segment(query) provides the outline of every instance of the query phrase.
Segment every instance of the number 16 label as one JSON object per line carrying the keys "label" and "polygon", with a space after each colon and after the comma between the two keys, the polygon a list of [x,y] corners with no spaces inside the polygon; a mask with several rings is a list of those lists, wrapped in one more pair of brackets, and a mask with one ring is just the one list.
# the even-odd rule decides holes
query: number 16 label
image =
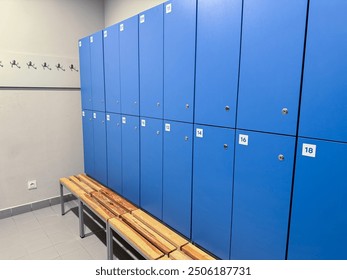
{"label": "number 16 label", "polygon": [[302,154],[303,156],[312,157],[316,157],[316,145],[308,144],[303,143],[302,150]]}

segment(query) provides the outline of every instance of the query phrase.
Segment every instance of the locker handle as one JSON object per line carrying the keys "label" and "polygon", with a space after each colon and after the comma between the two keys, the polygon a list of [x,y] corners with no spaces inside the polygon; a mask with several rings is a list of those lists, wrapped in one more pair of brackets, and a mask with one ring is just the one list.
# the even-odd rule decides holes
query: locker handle
{"label": "locker handle", "polygon": [[186,104],[185,107],[187,109],[189,109],[189,104]]}
{"label": "locker handle", "polygon": [[285,115],[289,114],[288,113],[288,108],[283,108],[282,110],[282,114]]}
{"label": "locker handle", "polygon": [[228,111],[230,110],[230,107],[229,106],[225,106],[225,110]]}
{"label": "locker handle", "polygon": [[284,155],[283,154],[279,154],[278,157],[279,160],[282,161],[284,160]]}
{"label": "locker handle", "polygon": [[228,148],[228,144],[225,144],[223,145],[225,150],[229,149]]}

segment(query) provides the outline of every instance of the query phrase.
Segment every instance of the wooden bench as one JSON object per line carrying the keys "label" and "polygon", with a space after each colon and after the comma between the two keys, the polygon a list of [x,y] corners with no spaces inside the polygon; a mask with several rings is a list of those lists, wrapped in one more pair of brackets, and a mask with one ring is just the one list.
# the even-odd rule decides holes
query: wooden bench
{"label": "wooden bench", "polygon": [[[125,199],[91,178],[83,174],[60,179],[61,193],[61,203],[62,215],[64,215],[64,205],[63,188],[70,190],[78,199],[80,235],[82,239],[85,235],[84,226],[84,207],[86,207],[102,220],[105,224],[107,252],[107,259],[113,259],[113,250],[114,232],[130,245],[141,255],[146,259],[157,260],[214,260],[212,256],[195,246],[186,239],[163,224]],[[122,246],[131,256],[136,257],[123,246]],[[116,241],[120,246],[121,244],[117,239]]]}

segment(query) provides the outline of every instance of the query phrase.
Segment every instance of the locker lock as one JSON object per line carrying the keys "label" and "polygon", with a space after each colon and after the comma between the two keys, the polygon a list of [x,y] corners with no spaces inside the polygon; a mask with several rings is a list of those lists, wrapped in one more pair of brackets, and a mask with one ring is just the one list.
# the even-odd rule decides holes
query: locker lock
{"label": "locker lock", "polygon": [[228,111],[230,110],[230,107],[229,106],[225,106],[225,110]]}
{"label": "locker lock", "polygon": [[284,155],[283,154],[279,154],[278,157],[279,160],[282,161],[284,160]]}
{"label": "locker lock", "polygon": [[186,104],[185,107],[187,109],[189,109],[189,104]]}
{"label": "locker lock", "polygon": [[120,123],[118,121],[117,126],[120,126]]}
{"label": "locker lock", "polygon": [[159,107],[160,107],[160,102],[157,102],[156,106]]}
{"label": "locker lock", "polygon": [[289,114],[288,113],[288,109],[287,108],[283,108],[282,110],[282,114],[285,115]]}
{"label": "locker lock", "polygon": [[156,134],[159,135],[160,135],[160,131],[157,131]]}
{"label": "locker lock", "polygon": [[224,149],[227,150],[228,148],[228,144],[224,144]]}
{"label": "locker lock", "polygon": [[187,137],[186,135],[184,139],[186,140],[184,141],[186,141],[190,140],[189,139],[188,135]]}

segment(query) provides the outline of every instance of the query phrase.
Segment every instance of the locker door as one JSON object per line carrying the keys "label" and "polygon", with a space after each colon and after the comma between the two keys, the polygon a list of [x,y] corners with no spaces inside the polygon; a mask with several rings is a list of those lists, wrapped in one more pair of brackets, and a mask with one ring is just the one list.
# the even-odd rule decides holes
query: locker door
{"label": "locker door", "polygon": [[138,17],[137,15],[126,20],[119,24],[120,35],[120,66],[121,88],[121,99],[122,101],[121,110],[122,114],[139,115],[139,72],[138,41]]}
{"label": "locker door", "polygon": [[347,101],[346,93],[347,89],[346,71],[347,65],[347,58],[346,54],[347,44],[347,20],[346,16],[347,2],[340,0],[326,0],[322,1],[311,1],[310,8],[307,39],[305,61],[305,67],[301,105],[299,135],[309,137],[347,142],[347,112],[345,108]]}
{"label": "locker door", "polygon": [[196,69],[195,123],[232,127],[235,127],[237,93],[241,27],[242,0],[221,0],[215,1],[203,0],[199,0],[197,19],[197,46]]}
{"label": "locker door", "polygon": [[82,109],[85,110],[92,110],[93,108],[92,102],[91,87],[91,63],[90,52],[89,37],[88,37],[81,39],[79,42],[79,49],[80,71],[80,77],[81,89]]}
{"label": "locker door", "polygon": [[237,125],[238,128],[294,135],[296,131],[300,89],[304,42],[306,20],[307,0],[297,1],[285,0],[281,1],[275,0],[244,0],[241,59]]}
{"label": "locker door", "polygon": [[122,195],[122,150],[121,139],[122,141],[121,124],[121,115],[117,114],[106,114],[107,126],[107,145],[108,179],[108,187],[112,189]]}
{"label": "locker door", "polygon": [[140,81],[140,112],[141,116],[159,118],[163,118],[163,5],[159,5],[139,15],[139,35]]}
{"label": "locker door", "polygon": [[234,187],[231,252],[231,259],[285,259],[289,217],[295,147],[295,137],[238,130],[236,140]]}
{"label": "locker door", "polygon": [[141,204],[140,203],[140,158],[139,128],[139,119],[138,117],[122,115],[122,178],[123,196],[128,199],[137,205]]}
{"label": "locker door", "polygon": [[141,138],[140,142],[141,158],[141,207],[160,219],[162,219],[162,182],[163,138],[162,132],[163,122],[162,120],[146,118],[141,118]]}
{"label": "locker door", "polygon": [[191,233],[191,208],[192,186],[192,164],[193,142],[193,124],[168,121],[165,121],[163,160],[163,221],[190,239]]}
{"label": "locker door", "polygon": [[347,177],[346,168],[347,144],[317,140],[299,138],[297,154],[295,177],[288,251],[288,259],[335,260],[339,259],[343,260],[347,260],[347,202],[347,190],[346,185]]}
{"label": "locker door", "polygon": [[93,34],[90,38],[91,65],[91,86],[92,90],[93,110],[96,111],[105,111],[105,99],[104,76],[104,70],[103,47],[103,31],[98,32]]}
{"label": "locker door", "polygon": [[104,59],[105,81],[105,86],[106,108],[107,112],[121,113],[120,106],[120,72],[119,65],[120,61],[119,54],[119,25],[117,24],[112,26],[105,29],[103,34],[104,38]]}
{"label": "locker door", "polygon": [[94,132],[93,130],[94,138],[94,178],[102,184],[107,185],[107,163],[106,130],[105,117],[105,113],[101,112],[93,112],[93,126]]}
{"label": "locker door", "polygon": [[164,119],[193,122],[194,102],[194,86],[195,64],[195,44],[196,22],[196,0],[173,0],[165,3],[164,20],[164,98],[165,102],[164,107]]}
{"label": "locker door", "polygon": [[93,119],[93,112],[88,110],[83,110],[82,113],[83,136],[84,152],[84,170],[86,174],[92,177],[94,177],[94,146]]}
{"label": "locker door", "polygon": [[229,259],[230,245],[231,221],[233,178],[234,130],[207,126],[195,125],[194,161],[193,174],[193,202],[192,225],[192,240],[222,259]]}

